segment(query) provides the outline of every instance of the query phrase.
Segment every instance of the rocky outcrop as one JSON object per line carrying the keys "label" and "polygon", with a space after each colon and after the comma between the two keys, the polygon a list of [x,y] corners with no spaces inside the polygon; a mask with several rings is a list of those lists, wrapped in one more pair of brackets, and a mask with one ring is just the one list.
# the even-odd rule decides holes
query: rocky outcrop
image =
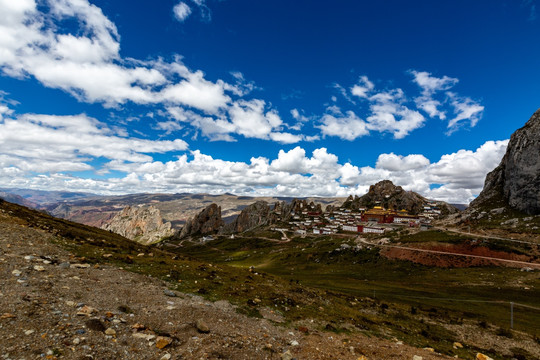
{"label": "rocky outcrop", "polygon": [[243,209],[241,212],[233,222],[224,226],[221,232],[225,234],[240,233],[256,228],[263,225],[266,225],[272,222],[273,216],[271,216],[271,209],[269,205],[266,201],[258,201]]}
{"label": "rocky outcrop", "polygon": [[491,208],[507,206],[530,215],[540,214],[540,110],[538,110],[523,127],[519,129],[511,136],[506,153],[498,167],[487,175],[483,190],[479,196],[470,204],[470,209]]}
{"label": "rocky outcrop", "polygon": [[412,191],[406,191],[400,186],[396,186],[389,180],[384,180],[370,186],[368,193],[360,197],[356,196],[351,196],[343,203],[342,207],[349,209],[356,210],[362,207],[367,208],[371,208],[375,206],[381,206],[388,209],[399,210],[403,209],[412,214],[417,214],[423,211],[423,207],[428,203],[433,202],[439,207],[443,215],[458,212],[457,208],[446,203],[439,201],[429,200],[418,194]]}
{"label": "rocky outcrop", "polygon": [[192,219],[188,220],[177,236],[179,238],[184,238],[190,236],[215,234],[224,226],[224,222],[221,217],[221,207],[213,203],[208,206]]}
{"label": "rocky outcrop", "polygon": [[106,224],[102,226],[103,229],[111,231],[127,238],[146,245],[158,242],[164,238],[173,235],[170,222],[164,223],[160,211],[156,208],[152,206],[147,206],[135,207],[127,206],[115,216]]}
{"label": "rocky outcrop", "polygon": [[440,201],[429,200],[422,196],[412,191],[405,191],[401,186],[397,186],[389,180],[383,180],[369,187],[368,193],[361,197],[355,196],[349,196],[342,206],[347,209],[356,210],[361,207],[366,208],[371,208],[375,206],[381,206],[387,209],[398,210],[406,210],[410,214],[417,214],[423,211],[424,206],[430,202],[436,203],[443,215],[454,213],[458,211],[455,207],[444,202]]}

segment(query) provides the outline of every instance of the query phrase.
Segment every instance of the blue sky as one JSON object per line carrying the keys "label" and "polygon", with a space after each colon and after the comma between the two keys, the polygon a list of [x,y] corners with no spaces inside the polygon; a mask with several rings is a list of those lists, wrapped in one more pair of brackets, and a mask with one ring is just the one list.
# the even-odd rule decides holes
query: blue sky
{"label": "blue sky", "polygon": [[385,178],[431,198],[466,204],[480,192],[486,174],[500,162],[511,133],[523,125],[539,106],[540,92],[539,0],[443,1],[314,1],[190,0],[176,1],[0,0],[0,99],[0,186],[113,194],[144,192],[229,192],[248,195],[339,196],[365,193],[370,185]]}

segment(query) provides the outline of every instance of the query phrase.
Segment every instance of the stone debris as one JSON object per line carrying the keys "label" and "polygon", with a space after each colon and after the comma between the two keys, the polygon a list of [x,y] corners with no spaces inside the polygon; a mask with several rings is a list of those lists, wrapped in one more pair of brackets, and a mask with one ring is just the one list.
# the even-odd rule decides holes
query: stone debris
{"label": "stone debris", "polygon": [[196,326],[197,330],[201,333],[208,333],[210,332],[210,328],[208,326],[203,320],[199,319],[198,319],[196,323]]}
{"label": "stone debris", "polygon": [[107,328],[104,333],[107,335],[114,336],[116,335],[116,330],[115,330],[112,328]]}
{"label": "stone debris", "polygon": [[163,293],[167,296],[170,297],[177,297],[177,294],[174,292],[168,289],[164,289]]}
{"label": "stone debris", "polygon": [[95,308],[85,305],[84,305],[77,311],[76,315],[83,316],[90,316],[97,311]]}
{"label": "stone debris", "polygon": [[170,345],[173,341],[170,337],[158,336],[156,339],[156,346],[158,349],[162,349]]}
{"label": "stone debris", "polygon": [[492,358],[488,356],[481,353],[477,353],[476,358],[478,360],[493,360]]}

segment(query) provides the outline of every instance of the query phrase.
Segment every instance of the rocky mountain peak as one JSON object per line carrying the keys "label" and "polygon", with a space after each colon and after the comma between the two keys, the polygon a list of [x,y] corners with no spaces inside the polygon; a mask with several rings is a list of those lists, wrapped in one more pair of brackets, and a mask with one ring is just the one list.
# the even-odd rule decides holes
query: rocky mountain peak
{"label": "rocky mountain peak", "polygon": [[213,203],[204,209],[197,215],[186,222],[186,223],[178,235],[179,238],[183,238],[194,235],[208,235],[217,233],[224,225],[221,215],[221,207],[214,203]]}
{"label": "rocky mountain peak", "polygon": [[126,206],[107,223],[102,226],[103,229],[111,231],[130,239],[146,245],[158,242],[162,239],[173,234],[170,221],[164,224],[160,211],[153,206]]}
{"label": "rocky mountain peak", "polygon": [[508,206],[528,214],[540,214],[540,108],[532,116],[526,124],[512,134],[505,154],[498,167],[488,174],[486,178],[483,191],[470,205],[471,209],[484,207],[489,208]]}

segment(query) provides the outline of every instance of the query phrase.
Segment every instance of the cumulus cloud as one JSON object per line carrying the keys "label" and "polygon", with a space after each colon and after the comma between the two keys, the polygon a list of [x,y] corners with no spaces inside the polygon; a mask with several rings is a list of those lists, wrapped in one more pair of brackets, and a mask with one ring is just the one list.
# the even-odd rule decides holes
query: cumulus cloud
{"label": "cumulus cloud", "polygon": [[411,109],[405,105],[406,99],[404,92],[400,89],[394,89],[382,91],[374,91],[374,86],[365,75],[360,78],[360,84],[352,88],[351,92],[369,103],[370,114],[365,120],[361,119],[354,111],[347,111],[344,115],[340,108],[334,105],[327,108],[328,113],[323,116],[321,120],[321,125],[317,126],[325,136],[335,136],[345,140],[351,141],[374,132],[387,132],[392,133],[395,139],[401,139],[405,137],[414,130],[424,125],[425,119],[419,112]]}
{"label": "cumulus cloud", "polygon": [[449,134],[455,131],[461,126],[465,123],[468,123],[470,127],[474,127],[480,119],[484,110],[484,106],[480,105],[475,101],[467,97],[460,97],[454,93],[447,93],[450,99],[454,110],[455,117],[450,120],[448,124]]}
{"label": "cumulus cloud", "polygon": [[14,167],[26,172],[45,173],[53,173],[67,171],[80,171],[92,169],[91,161],[99,158],[138,163],[144,163],[152,160],[151,154],[186,150],[188,145],[184,141],[179,139],[172,141],[156,141],[133,138],[127,138],[100,122],[83,114],[72,116],[57,116],[33,114],[26,114],[15,118],[10,117],[0,120],[0,163],[4,167]]}
{"label": "cumulus cloud", "polygon": [[183,22],[188,18],[192,11],[190,7],[185,3],[181,2],[179,3],[173,7],[173,12],[175,17],[179,22]]}
{"label": "cumulus cloud", "polygon": [[[61,116],[25,114],[14,117],[12,112],[4,110],[0,125],[0,186],[55,189],[116,194],[131,192],[203,192],[216,193],[231,192],[248,195],[317,196],[346,196],[350,194],[363,195],[371,184],[387,178],[409,190],[414,190],[425,196],[450,201],[467,203],[480,192],[486,174],[496,166],[504,154],[508,141],[488,141],[476,150],[462,150],[442,156],[437,162],[432,163],[422,154],[401,155],[392,153],[380,155],[375,165],[359,167],[349,162],[340,162],[338,157],[323,147],[314,149],[309,156],[300,145],[287,151],[280,150],[276,158],[254,157],[248,162],[222,160],[196,150],[186,153],[187,145],[183,140],[157,141],[126,137],[123,129],[112,128],[87,115]],[[200,127],[213,126],[215,136],[227,136],[232,130],[227,127],[237,126],[230,122],[220,123],[214,119],[205,124],[205,117],[199,116]],[[189,119],[189,112],[177,110],[177,122],[162,124],[163,128],[175,129]],[[177,159],[164,162],[155,160],[155,155],[169,152],[181,152]],[[292,142],[285,133],[271,132],[269,136],[276,136],[275,141]],[[103,177],[91,179],[80,172],[95,172]],[[261,119],[275,126],[279,125],[278,119]],[[267,114],[258,112],[263,118]]]}

